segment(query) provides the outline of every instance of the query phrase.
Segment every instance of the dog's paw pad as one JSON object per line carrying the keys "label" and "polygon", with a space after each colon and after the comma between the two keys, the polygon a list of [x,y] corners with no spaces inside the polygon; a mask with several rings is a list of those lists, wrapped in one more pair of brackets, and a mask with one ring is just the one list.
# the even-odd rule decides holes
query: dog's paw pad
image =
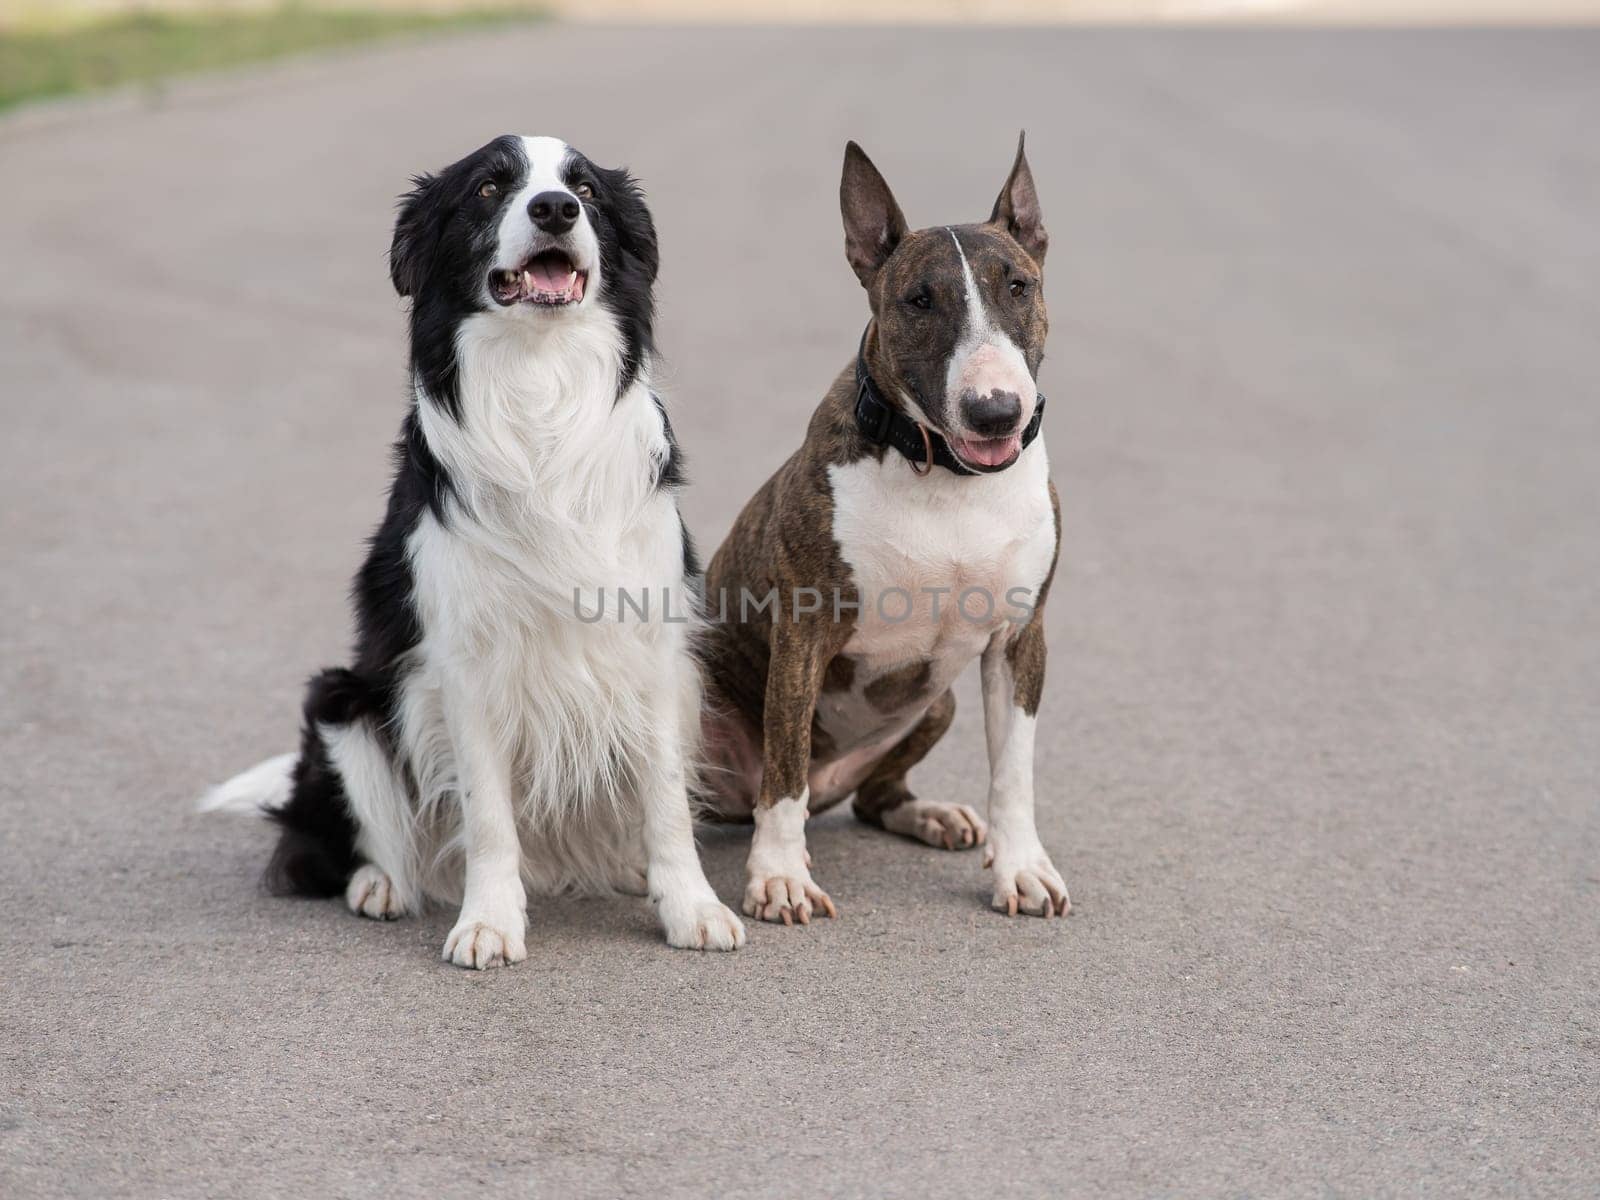
{"label": "dog's paw pad", "polygon": [[351,912],[376,920],[393,920],[405,914],[405,908],[389,876],[375,865],[368,863],[358,868],[352,876],[346,889],[345,900]]}
{"label": "dog's paw pad", "polygon": [[442,955],[445,960],[464,968],[482,970],[523,962],[528,955],[521,935],[514,936],[484,923],[463,921],[457,924],[447,938]]}

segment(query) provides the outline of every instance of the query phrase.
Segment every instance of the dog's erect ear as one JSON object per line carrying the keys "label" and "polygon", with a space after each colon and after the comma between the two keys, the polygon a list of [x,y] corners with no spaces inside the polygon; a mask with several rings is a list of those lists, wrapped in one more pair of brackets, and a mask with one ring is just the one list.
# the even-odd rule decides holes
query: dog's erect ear
{"label": "dog's erect ear", "polygon": [[999,195],[990,218],[990,223],[1004,228],[1039,264],[1043,263],[1048,245],[1048,236],[1043,224],[1036,188],[1025,154],[1025,132],[1020,134],[1016,156],[1012,169]]}
{"label": "dog's erect ear", "polygon": [[426,276],[426,263],[433,241],[432,231],[434,212],[437,203],[435,195],[436,176],[425,174],[412,177],[413,189],[400,198],[400,211],[396,223],[390,253],[391,278],[398,294],[403,297],[412,296]]}
{"label": "dog's erect ear", "polygon": [[870,286],[872,280],[906,233],[906,222],[885,180],[864,152],[853,140],[846,146],[840,190],[841,208],[846,235],[847,259],[863,285]]}

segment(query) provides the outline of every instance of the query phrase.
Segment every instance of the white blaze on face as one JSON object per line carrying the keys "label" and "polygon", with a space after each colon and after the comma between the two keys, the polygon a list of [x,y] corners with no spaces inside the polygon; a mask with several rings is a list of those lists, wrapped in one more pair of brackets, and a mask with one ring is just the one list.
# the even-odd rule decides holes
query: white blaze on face
{"label": "white blaze on face", "polygon": [[947,409],[957,425],[957,437],[964,437],[972,433],[962,425],[960,401],[963,394],[969,391],[981,397],[997,391],[1015,393],[1022,402],[1022,427],[1032,419],[1037,399],[1036,386],[1023,355],[1011,338],[993,323],[955,230],[947,228],[960,258],[965,287],[966,325],[948,364],[946,385]]}
{"label": "white blaze on face", "polygon": [[541,193],[555,191],[575,196],[563,179],[563,169],[572,152],[567,143],[555,137],[525,136],[521,138],[528,165],[527,173],[521,185],[505,206],[498,229],[495,269],[515,270],[535,254],[558,243],[567,251],[576,269],[589,273],[584,295],[593,294],[599,284],[598,239],[585,207],[573,228],[559,239],[554,239],[534,225],[528,209],[532,199]]}

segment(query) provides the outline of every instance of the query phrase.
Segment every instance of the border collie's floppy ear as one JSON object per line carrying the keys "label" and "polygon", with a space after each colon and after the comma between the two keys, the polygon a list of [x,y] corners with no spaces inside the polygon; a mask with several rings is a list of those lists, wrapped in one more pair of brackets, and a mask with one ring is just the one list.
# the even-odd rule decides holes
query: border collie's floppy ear
{"label": "border collie's floppy ear", "polygon": [[400,198],[400,211],[396,223],[390,253],[391,279],[399,295],[403,297],[413,296],[426,274],[426,260],[432,241],[429,232],[438,203],[433,193],[438,176],[423,174],[412,177],[413,189]]}
{"label": "border collie's floppy ear", "polygon": [[656,231],[641,186],[626,168],[604,169],[596,168],[596,173],[604,178],[607,185],[613,225],[620,247],[646,269],[648,280],[653,283],[659,272],[659,254]]}
{"label": "border collie's floppy ear", "polygon": [[996,201],[988,223],[1001,226],[1039,263],[1043,263],[1048,245],[1048,235],[1044,227],[1037,194],[1024,149],[1025,131],[1020,134],[1016,156],[1012,169]]}
{"label": "border collie's floppy ear", "polygon": [[870,287],[871,282],[907,231],[906,222],[885,180],[858,144],[851,140],[846,147],[840,189],[840,203],[846,235],[846,252],[848,261],[864,287]]}

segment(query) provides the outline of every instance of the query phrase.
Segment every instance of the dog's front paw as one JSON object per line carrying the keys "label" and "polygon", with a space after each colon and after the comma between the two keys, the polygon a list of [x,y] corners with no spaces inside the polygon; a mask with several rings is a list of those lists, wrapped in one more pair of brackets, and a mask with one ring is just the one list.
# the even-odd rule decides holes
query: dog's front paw
{"label": "dog's front paw", "polygon": [[969,806],[913,799],[883,812],[881,819],[884,828],[892,832],[917,839],[931,846],[948,850],[966,849],[986,843],[988,832],[986,824],[976,811]]}
{"label": "dog's front paw", "polygon": [[746,940],[745,928],[739,918],[713,894],[708,893],[702,896],[690,896],[683,899],[665,900],[659,903],[658,912],[667,942],[674,948],[730,951],[742,947]]}
{"label": "dog's front paw", "polygon": [[753,918],[790,925],[796,923],[808,925],[814,913],[820,912],[830,918],[837,917],[837,909],[829,896],[814,883],[808,871],[803,868],[786,874],[766,875],[751,875],[744,894],[743,911]]}
{"label": "dog's front paw", "polygon": [[815,884],[809,872],[811,861],[805,845],[804,824],[808,814],[809,792],[799,797],[780,800],[765,807],[757,806],[750,856],[747,862],[747,882],[742,904],[745,915],[772,922],[809,924],[814,913],[820,912],[833,919],[838,913],[830,897]]}
{"label": "dog's front paw", "polygon": [[464,968],[481,970],[523,962],[527,956],[522,928],[514,932],[480,921],[469,921],[463,917],[451,931],[444,945],[442,956],[445,960]]}
{"label": "dog's front paw", "polygon": [[1007,845],[990,849],[984,864],[992,870],[994,886],[991,907],[1012,916],[1022,913],[1041,917],[1064,916],[1070,911],[1070,899],[1064,882],[1043,847],[1035,840],[1019,846]]}

